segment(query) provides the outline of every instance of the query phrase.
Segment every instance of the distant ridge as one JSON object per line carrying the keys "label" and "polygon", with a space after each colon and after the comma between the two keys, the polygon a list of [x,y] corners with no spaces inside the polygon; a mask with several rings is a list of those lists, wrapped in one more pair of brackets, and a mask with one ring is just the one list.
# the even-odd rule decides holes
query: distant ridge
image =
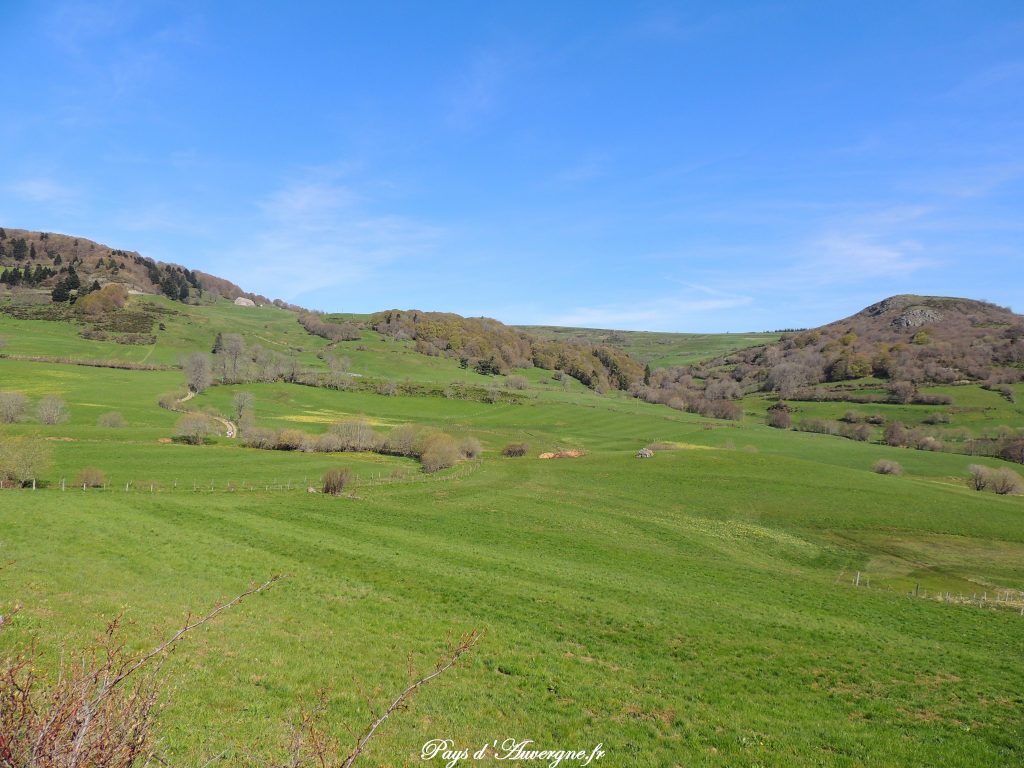
{"label": "distant ridge", "polygon": [[56,274],[45,279],[38,287],[53,287],[70,268],[75,271],[83,284],[117,282],[125,285],[129,290],[143,293],[163,294],[177,301],[200,292],[213,293],[229,299],[244,297],[261,304],[270,303],[270,299],[244,290],[229,280],[173,263],[165,263],[143,256],[136,251],[117,249],[85,238],[62,234],[0,227],[0,271],[41,266],[53,270]]}

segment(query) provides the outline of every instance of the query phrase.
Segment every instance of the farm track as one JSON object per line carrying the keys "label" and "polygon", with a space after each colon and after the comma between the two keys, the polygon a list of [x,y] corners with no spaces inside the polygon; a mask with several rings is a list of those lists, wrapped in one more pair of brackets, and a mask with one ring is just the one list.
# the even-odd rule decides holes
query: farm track
{"label": "farm track", "polygon": [[[210,416],[223,426],[225,430],[225,436],[230,439],[237,437],[237,425],[233,422],[227,419],[217,416]],[[185,396],[175,401],[180,405],[194,398],[196,393],[190,389]],[[191,412],[187,409],[181,408],[177,408],[173,410],[180,412],[185,413]]]}

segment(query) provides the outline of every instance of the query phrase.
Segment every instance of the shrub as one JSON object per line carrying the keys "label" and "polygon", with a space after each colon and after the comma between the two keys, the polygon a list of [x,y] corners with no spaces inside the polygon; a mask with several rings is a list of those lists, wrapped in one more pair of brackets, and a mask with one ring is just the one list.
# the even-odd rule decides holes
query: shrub
{"label": "shrub", "polygon": [[100,469],[93,467],[83,468],[77,475],[75,481],[76,487],[90,488],[103,487],[106,483],[105,473]]}
{"label": "shrub", "polygon": [[128,292],[124,285],[111,283],[79,299],[75,305],[75,309],[84,314],[96,316],[125,306],[128,296]]}
{"label": "shrub", "polygon": [[999,456],[1006,460],[1024,464],[1024,438],[1020,437],[1009,440],[1003,444],[999,451]]}
{"label": "shrub", "polygon": [[359,327],[351,322],[336,323],[325,320],[322,316],[311,313],[300,313],[297,318],[299,323],[311,334],[333,341],[348,341],[360,339],[361,335]]}
{"label": "shrub", "polygon": [[98,426],[108,428],[121,428],[125,426],[125,421],[121,413],[115,411],[103,414],[97,419]]}
{"label": "shrub", "polygon": [[247,447],[269,450],[275,448],[277,443],[277,435],[275,431],[270,429],[254,427],[246,431],[242,443]]}
{"label": "shrub", "polygon": [[68,417],[68,412],[66,404],[61,398],[51,395],[42,397],[37,406],[37,414],[41,423],[48,425],[53,425],[65,421]]}
{"label": "shrub", "polygon": [[466,437],[461,442],[459,446],[459,450],[463,458],[470,459],[476,459],[482,454],[482,446],[478,439],[474,437]]}
{"label": "shrub", "polygon": [[779,409],[769,409],[767,417],[767,425],[779,429],[789,429],[792,425],[792,418],[789,410]]}
{"label": "shrub", "polygon": [[275,446],[276,450],[298,450],[302,448],[306,440],[306,434],[300,430],[290,429],[284,429],[279,432],[276,437]]}
{"label": "shrub", "polygon": [[167,410],[176,410],[179,406],[179,402],[180,398],[178,393],[171,392],[167,392],[159,395],[158,402],[159,406]]}
{"label": "shrub", "polygon": [[213,422],[207,415],[199,413],[188,413],[180,417],[176,425],[176,436],[180,441],[192,445],[202,445],[214,430]]}
{"label": "shrub", "polygon": [[854,425],[848,424],[843,424],[839,431],[842,436],[855,441],[868,441],[872,434],[872,428],[868,425],[864,423],[859,423]]}
{"label": "shrub", "polygon": [[420,460],[424,471],[429,473],[453,466],[459,459],[459,448],[452,436],[442,433],[434,433],[425,440]]}
{"label": "shrub", "polygon": [[340,450],[355,451],[373,451],[382,443],[380,437],[371,427],[365,419],[358,418],[334,423],[330,428],[330,432],[336,435],[342,446]]}
{"label": "shrub", "polygon": [[989,468],[981,465],[973,464],[968,467],[971,487],[976,491],[984,491],[987,487],[989,482],[991,471]]}
{"label": "shrub", "polygon": [[949,414],[942,412],[933,412],[924,419],[924,423],[932,425],[950,423],[951,419]]}
{"label": "shrub", "polygon": [[420,436],[420,430],[412,425],[402,425],[393,429],[383,441],[383,449],[388,453],[401,456],[413,456],[418,455],[417,447]]}
{"label": "shrub", "polygon": [[728,400],[711,400],[708,413],[703,415],[709,415],[714,418],[733,420],[741,420],[742,416],[742,408],[735,402]]}
{"label": "shrub", "polygon": [[905,426],[899,421],[888,423],[883,434],[883,442],[890,446],[899,447],[906,447],[908,443],[907,432]]}
{"label": "shrub", "polygon": [[52,452],[48,444],[41,440],[20,436],[16,437],[0,435],[0,486],[13,483],[24,484],[34,480],[48,467],[51,461]]}
{"label": "shrub", "polygon": [[931,405],[948,405],[952,404],[952,398],[947,395],[924,394],[922,395],[918,395],[913,398],[913,402],[916,404]]}
{"label": "shrub", "polygon": [[886,475],[900,475],[904,472],[902,466],[897,462],[885,459],[879,459],[874,465],[872,470],[876,473]]}
{"label": "shrub", "polygon": [[5,423],[13,423],[19,421],[24,415],[27,410],[29,403],[28,399],[22,392],[0,392],[0,422]]}
{"label": "shrub", "polygon": [[342,452],[346,450],[345,442],[338,434],[331,432],[326,433],[315,437],[311,437],[309,441],[309,449],[319,452]]}
{"label": "shrub", "polygon": [[797,426],[797,430],[807,432],[831,435],[835,436],[840,434],[840,426],[838,422],[815,418],[809,418],[807,419],[802,419]]}
{"label": "shrub", "polygon": [[916,387],[910,381],[898,381],[893,383],[889,386],[889,390],[891,401],[900,404],[906,404],[911,402],[917,393]]}
{"label": "shrub", "polygon": [[925,436],[918,440],[915,447],[919,450],[934,451],[942,451],[944,447],[942,441],[932,436]]}
{"label": "shrub", "polygon": [[340,495],[346,486],[351,483],[352,475],[352,470],[344,466],[340,468],[332,468],[326,472],[322,479],[324,493],[336,496]]}
{"label": "shrub", "polygon": [[378,384],[376,391],[379,394],[387,396],[392,396],[396,395],[398,388],[397,384],[393,381],[383,381]]}
{"label": "shrub", "polygon": [[503,455],[509,457],[521,457],[527,455],[529,448],[528,444],[524,443],[511,443],[506,445],[502,452]]}
{"label": "shrub", "polygon": [[1020,494],[1024,488],[1024,482],[1019,474],[1008,468],[1001,468],[991,472],[988,486],[995,493],[1001,495]]}
{"label": "shrub", "polygon": [[526,390],[528,387],[528,382],[527,378],[521,375],[514,375],[512,376],[508,376],[505,382],[505,386],[510,389],[519,390]]}

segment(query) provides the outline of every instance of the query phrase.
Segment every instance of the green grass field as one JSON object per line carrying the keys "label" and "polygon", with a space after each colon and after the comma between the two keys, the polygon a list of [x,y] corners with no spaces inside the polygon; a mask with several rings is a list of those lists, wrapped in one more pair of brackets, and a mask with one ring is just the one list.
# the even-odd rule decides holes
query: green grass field
{"label": "green grass field", "polygon": [[[223,436],[202,447],[166,443],[178,415],[156,407],[160,393],[184,390],[181,371],[134,371],[0,359],[0,389],[63,396],[72,416],[65,424],[4,424],[2,433],[45,437],[55,456],[44,488],[0,491],[0,585],[0,605],[23,604],[11,629],[0,634],[0,653],[36,640],[45,670],[55,672],[61,649],[80,647],[123,607],[132,621],[125,634],[132,648],[149,647],[184,618],[277,572],[288,576],[275,588],[239,606],[186,641],[164,669],[169,688],[160,719],[164,757],[174,765],[200,765],[223,751],[226,764],[282,762],[290,718],[324,686],[332,693],[327,717],[340,737],[369,719],[361,687],[386,699],[405,683],[407,652],[427,669],[450,635],[481,628],[484,638],[464,664],[421,691],[410,708],[388,721],[364,758],[367,765],[420,765],[419,748],[429,738],[448,738],[473,749],[494,739],[533,739],[539,747],[588,749],[602,742],[609,766],[1006,766],[1024,763],[1024,620],[1020,607],[993,604],[998,591],[1024,590],[1024,499],[972,492],[964,482],[970,457],[908,450],[763,427],[765,402],[751,397],[743,422],[717,422],[617,395],[600,396],[532,369],[521,405],[330,390],[281,383],[212,387],[189,404],[227,415],[234,391],[251,391],[258,425],[321,432],[337,419],[363,415],[381,432],[408,422],[481,440],[483,458],[428,476],[410,459],[367,454],[315,454],[250,450]],[[299,348],[311,365],[328,342],[308,335],[281,309],[245,310],[224,305],[186,309],[152,350],[82,341],[63,324],[2,320],[7,353],[30,355],[61,342],[68,356],[106,359],[135,353],[168,363],[193,348],[207,348],[218,329]],[[427,358],[368,332],[362,341],[338,343],[358,374],[421,382],[487,381],[442,358]],[[955,388],[953,407],[799,404],[818,416],[836,418],[847,409],[901,408],[908,421],[944,407],[964,422],[1022,424],[1016,406],[978,388]],[[341,465],[356,472],[351,496],[335,498],[305,492],[328,467]],[[60,490],[60,481],[91,465],[105,470],[108,488]],[[904,476],[879,476],[870,470],[879,457],[900,461]],[[580,459],[540,460],[539,452],[570,447],[586,451]],[[530,443],[530,456],[505,459],[499,451],[512,440]],[[97,416],[116,409],[127,422],[121,429],[97,427]],[[639,461],[635,450],[655,440],[673,446]]]}

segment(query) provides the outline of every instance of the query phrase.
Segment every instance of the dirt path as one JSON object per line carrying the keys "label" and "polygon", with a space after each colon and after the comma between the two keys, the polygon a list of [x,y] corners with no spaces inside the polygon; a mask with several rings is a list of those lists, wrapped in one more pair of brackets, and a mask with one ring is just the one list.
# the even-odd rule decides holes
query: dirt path
{"label": "dirt path", "polygon": [[231,438],[235,438],[237,434],[237,426],[231,421],[220,417],[214,416],[213,418],[220,422],[224,426],[226,437]]}
{"label": "dirt path", "polygon": [[[234,439],[237,435],[237,425],[231,421],[218,416],[211,416],[217,421],[221,423],[225,430],[226,437]],[[194,398],[196,393],[190,389],[185,396],[177,400],[177,404],[180,405]],[[185,409],[176,409],[182,412],[189,412]]]}

